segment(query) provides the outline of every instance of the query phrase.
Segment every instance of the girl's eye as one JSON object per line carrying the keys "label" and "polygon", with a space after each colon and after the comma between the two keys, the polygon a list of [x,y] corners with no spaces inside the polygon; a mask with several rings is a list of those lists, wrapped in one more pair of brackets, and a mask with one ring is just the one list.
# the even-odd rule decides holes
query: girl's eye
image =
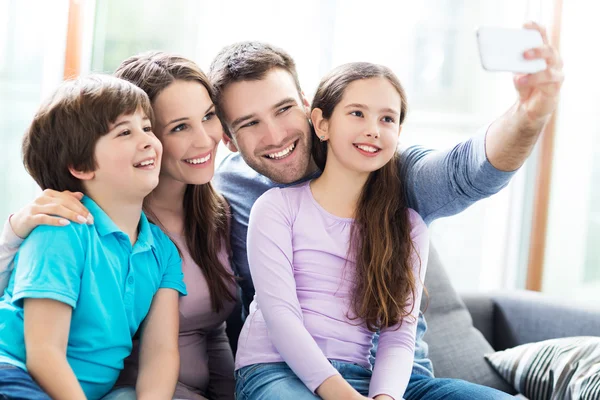
{"label": "girl's eye", "polygon": [[210,120],[214,117],[215,117],[215,112],[211,112],[207,114],[206,114],[203,119],[202,121],[204,122]]}
{"label": "girl's eye", "polygon": [[130,135],[131,131],[130,133],[130,130],[126,130],[124,131],[119,134],[118,133],[118,137],[122,136],[126,136]]}
{"label": "girl's eye", "polygon": [[383,121],[387,123],[393,123],[395,122],[394,118],[387,116],[383,118]]}
{"label": "girl's eye", "polygon": [[179,132],[187,128],[187,125],[184,123],[182,123],[173,128],[171,131],[173,133]]}
{"label": "girl's eye", "polygon": [[357,117],[363,117],[363,115],[362,111],[353,111],[349,114],[356,116]]}
{"label": "girl's eye", "polygon": [[143,128],[144,132],[152,132],[152,127],[150,126],[145,127]]}

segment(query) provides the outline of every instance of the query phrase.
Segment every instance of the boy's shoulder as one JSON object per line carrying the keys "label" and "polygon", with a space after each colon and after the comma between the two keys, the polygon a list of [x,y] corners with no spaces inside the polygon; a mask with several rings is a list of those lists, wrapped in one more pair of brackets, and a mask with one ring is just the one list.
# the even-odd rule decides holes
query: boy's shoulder
{"label": "boy's shoulder", "polygon": [[149,230],[152,237],[154,247],[157,253],[156,255],[158,256],[159,262],[165,262],[170,263],[172,258],[178,259],[179,253],[177,247],[168,235],[158,226],[152,222],[148,221]]}
{"label": "boy's shoulder", "polygon": [[83,244],[89,241],[91,236],[90,234],[93,229],[93,225],[74,223],[72,222],[65,226],[58,226],[42,225],[35,227],[23,242],[22,246],[24,245],[33,243],[38,244],[46,243],[54,245],[67,244],[71,246],[79,244]]}
{"label": "boy's shoulder", "polygon": [[148,220],[148,224],[152,238],[156,247],[162,247],[174,245],[172,241],[166,233],[158,226]]}

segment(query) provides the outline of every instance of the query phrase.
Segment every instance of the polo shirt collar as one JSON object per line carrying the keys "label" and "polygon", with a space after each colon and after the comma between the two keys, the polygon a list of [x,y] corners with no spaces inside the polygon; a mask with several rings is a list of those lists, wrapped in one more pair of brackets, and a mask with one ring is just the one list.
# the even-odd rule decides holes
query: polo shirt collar
{"label": "polo shirt collar", "polygon": [[[111,234],[121,234],[126,235],[110,218],[98,204],[89,197],[84,195],[82,203],[94,217],[94,225],[99,235],[104,236]],[[139,248],[139,250],[146,250],[150,248],[155,248],[154,238],[151,229],[150,224],[144,212],[142,212],[138,226],[139,230],[137,241],[134,245],[134,248]]]}

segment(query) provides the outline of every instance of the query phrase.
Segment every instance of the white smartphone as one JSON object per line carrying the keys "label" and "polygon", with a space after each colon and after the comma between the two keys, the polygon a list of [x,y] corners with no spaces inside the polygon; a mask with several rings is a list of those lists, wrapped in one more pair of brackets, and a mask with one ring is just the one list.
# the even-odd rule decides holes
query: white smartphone
{"label": "white smartphone", "polygon": [[531,29],[516,29],[492,27],[480,27],[477,31],[477,37],[481,63],[484,69],[488,71],[501,71],[517,73],[535,73],[547,69],[546,61],[542,59],[528,60],[524,58],[523,53],[532,48],[541,47],[543,44],[543,39],[538,31]]}

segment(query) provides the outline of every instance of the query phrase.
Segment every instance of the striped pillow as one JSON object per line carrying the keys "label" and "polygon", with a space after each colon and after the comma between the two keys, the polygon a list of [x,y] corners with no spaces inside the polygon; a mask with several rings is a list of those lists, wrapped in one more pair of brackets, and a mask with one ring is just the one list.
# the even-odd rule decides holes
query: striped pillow
{"label": "striped pillow", "polygon": [[518,391],[532,400],[600,400],[600,337],[571,337],[526,344],[484,356],[486,360]]}

